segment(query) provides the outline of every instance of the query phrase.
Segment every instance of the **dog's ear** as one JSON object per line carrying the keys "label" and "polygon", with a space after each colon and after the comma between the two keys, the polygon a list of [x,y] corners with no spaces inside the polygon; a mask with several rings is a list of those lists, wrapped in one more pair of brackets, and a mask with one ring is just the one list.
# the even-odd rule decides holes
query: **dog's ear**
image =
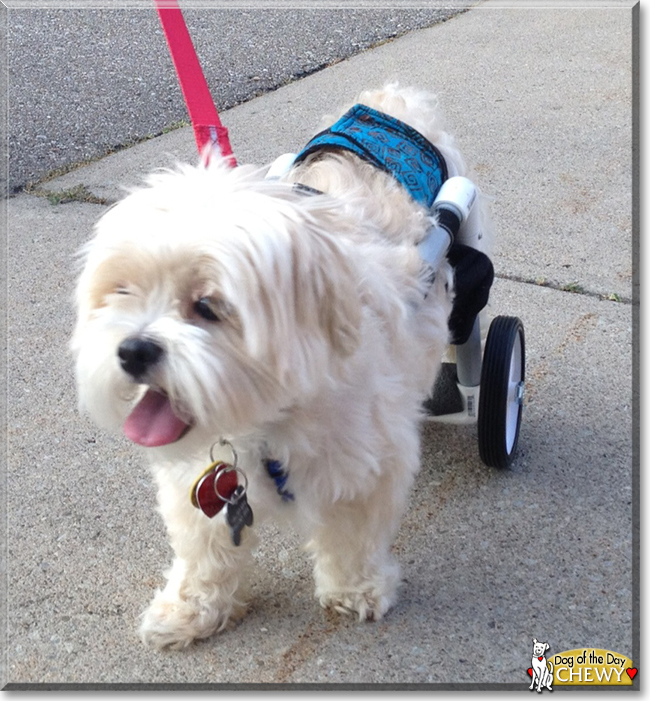
{"label": "dog's ear", "polygon": [[550,646],[547,642],[545,645],[545,650],[547,650],[551,647]]}
{"label": "dog's ear", "polygon": [[533,639],[533,644],[537,645],[535,644],[537,644],[537,639]]}
{"label": "dog's ear", "polygon": [[282,191],[283,197],[259,198],[246,219],[238,223],[221,248],[216,248],[212,257],[224,296],[232,303],[242,323],[242,332],[249,355],[258,359],[265,357],[273,363],[280,374],[294,371],[296,363],[303,362],[315,368],[317,364],[316,355],[324,361],[326,356],[322,352],[326,345],[332,350],[326,354],[343,356],[351,354],[359,344],[362,309],[358,287],[358,274],[343,241],[331,233],[333,217],[326,208],[306,211]]}
{"label": "dog's ear", "polygon": [[342,244],[329,234],[318,231],[311,231],[306,236],[304,232],[297,232],[292,247],[295,289],[295,307],[297,324],[308,329],[316,321],[320,332],[336,353],[344,356],[352,354],[359,343],[361,319],[361,307],[357,276],[350,258]]}

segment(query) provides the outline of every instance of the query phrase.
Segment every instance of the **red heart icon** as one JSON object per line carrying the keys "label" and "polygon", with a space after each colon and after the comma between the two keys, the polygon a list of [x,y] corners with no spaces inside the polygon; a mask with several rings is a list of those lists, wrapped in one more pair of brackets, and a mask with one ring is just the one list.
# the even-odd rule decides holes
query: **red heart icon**
{"label": "red heart icon", "polygon": [[632,681],[637,673],[637,668],[627,668],[626,671]]}
{"label": "red heart icon", "polygon": [[533,672],[532,668],[528,668],[528,673],[531,677],[533,676]]}
{"label": "red heart icon", "polygon": [[542,661],[544,659],[543,656],[541,656],[537,658],[539,659],[537,660]]}

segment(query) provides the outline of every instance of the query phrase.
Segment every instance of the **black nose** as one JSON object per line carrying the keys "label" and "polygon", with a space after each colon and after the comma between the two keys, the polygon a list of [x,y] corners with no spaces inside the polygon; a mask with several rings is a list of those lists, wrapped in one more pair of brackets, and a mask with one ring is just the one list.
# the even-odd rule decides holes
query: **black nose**
{"label": "black nose", "polygon": [[162,356],[163,350],[160,346],[153,342],[139,337],[129,337],[122,342],[118,349],[118,355],[122,368],[136,379],[142,377]]}

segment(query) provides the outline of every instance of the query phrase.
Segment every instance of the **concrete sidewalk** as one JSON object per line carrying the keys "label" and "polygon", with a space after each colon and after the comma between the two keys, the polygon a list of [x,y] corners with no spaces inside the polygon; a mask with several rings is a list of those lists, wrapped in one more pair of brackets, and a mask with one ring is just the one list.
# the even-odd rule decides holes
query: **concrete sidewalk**
{"label": "concrete sidewalk", "polygon": [[[510,471],[489,470],[478,459],[475,428],[429,424],[423,427],[423,466],[396,546],[405,579],[397,606],[382,622],[366,624],[324,613],[313,598],[310,563],[292,536],[269,530],[260,550],[249,615],[233,630],[178,652],[154,652],[143,648],[135,634],[139,619],[171,558],[144,459],[123,439],[104,435],[77,414],[72,367],[66,348],[72,325],[73,256],[106,206],[82,200],[53,205],[46,197],[23,194],[8,200],[8,458],[6,488],[8,519],[8,644],[4,681],[11,688],[64,684],[377,685],[527,689],[532,638],[550,642],[550,654],[579,647],[605,648],[639,660],[638,582],[633,581],[633,519],[638,517],[638,478],[632,470],[636,444],[632,376],[632,2],[583,9],[509,9],[487,2],[440,25],[407,35],[222,114],[239,161],[262,163],[301,146],[319,124],[321,116],[348,102],[362,89],[394,78],[438,92],[450,128],[491,195],[498,238],[494,259],[497,276],[490,299],[490,313],[520,316],[526,327],[527,397],[518,458]],[[192,130],[185,128],[98,161],[42,186],[57,198],[113,200],[153,168],[195,158]]]}

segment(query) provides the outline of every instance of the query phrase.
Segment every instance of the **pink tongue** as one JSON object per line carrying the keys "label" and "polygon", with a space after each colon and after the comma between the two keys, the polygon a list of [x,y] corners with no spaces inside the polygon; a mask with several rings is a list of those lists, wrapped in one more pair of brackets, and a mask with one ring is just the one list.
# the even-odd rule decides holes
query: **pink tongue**
{"label": "pink tongue", "polygon": [[123,430],[127,438],[140,445],[147,447],[155,447],[165,445],[174,442],[179,439],[188,426],[173,413],[171,405],[167,397],[153,390],[149,389],[127,418]]}

